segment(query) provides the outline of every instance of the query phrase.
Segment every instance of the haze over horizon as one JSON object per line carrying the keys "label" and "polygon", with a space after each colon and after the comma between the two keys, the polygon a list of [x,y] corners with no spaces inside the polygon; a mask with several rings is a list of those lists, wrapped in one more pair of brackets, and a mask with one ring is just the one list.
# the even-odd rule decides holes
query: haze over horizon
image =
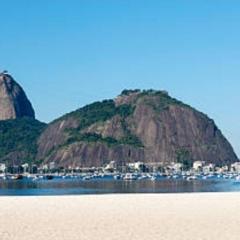
{"label": "haze over horizon", "polygon": [[91,102],[115,97],[124,89],[158,89],[167,90],[170,95],[184,102],[205,113],[213,119],[231,143],[239,156],[240,148],[239,142],[240,132],[239,92],[240,84],[238,79],[240,75],[240,36],[238,29],[240,22],[240,2],[234,0],[229,2],[220,0],[206,1],[190,1],[184,0],[160,1],[153,0],[147,1],[137,0],[115,2],[111,0],[89,0],[50,1],[33,2],[28,0],[16,1],[3,1],[0,22],[2,37],[0,41],[1,62],[0,68],[9,70],[15,80],[21,84],[34,106],[37,118],[42,121],[48,122],[64,114]]}

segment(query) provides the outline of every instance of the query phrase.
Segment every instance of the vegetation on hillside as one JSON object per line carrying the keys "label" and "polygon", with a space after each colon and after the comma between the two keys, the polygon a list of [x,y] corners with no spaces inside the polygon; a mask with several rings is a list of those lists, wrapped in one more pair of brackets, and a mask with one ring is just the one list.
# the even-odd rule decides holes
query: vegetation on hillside
{"label": "vegetation on hillside", "polygon": [[96,133],[87,133],[83,131],[90,126],[97,123],[103,123],[117,115],[121,117],[123,120],[134,113],[135,107],[127,104],[123,104],[116,107],[114,100],[105,100],[101,102],[95,102],[65,115],[59,119],[54,121],[54,122],[65,119],[69,118],[77,119],[78,123],[78,127],[74,128],[69,128],[65,129],[66,137],[67,135],[66,141],[62,144],[54,147],[48,151],[48,156],[62,148],[74,143],[79,142],[95,143],[98,142],[106,144],[110,147],[118,145],[131,145],[135,147],[143,147],[143,145],[139,139],[135,136],[127,132],[124,137],[120,139],[116,139],[112,137],[106,137]]}
{"label": "vegetation on hillside", "polygon": [[6,157],[9,154],[18,152],[26,156],[26,159],[21,160],[28,162],[34,160],[35,155],[37,151],[37,140],[45,126],[45,124],[31,118],[18,118],[20,119],[0,121],[0,158]]}
{"label": "vegetation on hillside", "polygon": [[140,94],[141,90],[139,89],[133,89],[135,90],[128,89],[124,89],[121,93],[120,95],[127,95],[127,96],[134,93],[138,93],[139,92]]}
{"label": "vegetation on hillside", "polygon": [[75,118],[79,119],[79,126],[76,128],[67,129],[68,134],[69,136],[67,141],[64,145],[70,144],[74,142],[80,142],[78,141],[89,142],[100,142],[108,144],[110,146],[114,145],[125,144],[137,146],[142,146],[141,142],[137,137],[132,135],[128,133],[125,137],[119,140],[115,139],[111,137],[104,137],[99,134],[90,133],[86,133],[82,134],[81,130],[90,126],[95,123],[104,122],[108,120],[117,115],[118,115],[124,119],[133,113],[134,109],[131,105],[124,104],[119,106],[116,106],[113,100],[105,100],[101,102],[96,102],[92,104],[86,106],[74,112],[70,113],[71,117],[75,117]]}
{"label": "vegetation on hillside", "polygon": [[176,159],[177,163],[181,163],[183,166],[183,170],[188,170],[192,167],[192,163],[193,161],[191,157],[191,153],[189,152],[190,151],[184,148],[181,148],[176,151]]}
{"label": "vegetation on hillside", "polygon": [[84,129],[85,128],[95,123],[99,122],[103,122],[111,118],[116,115],[120,115],[122,117],[126,117],[133,113],[134,109],[132,106],[128,105],[124,105],[116,106],[113,100],[105,100],[101,102],[97,102],[87,105],[86,106],[68,114],[62,117],[62,119],[64,119],[70,116],[74,118],[75,118],[79,119],[79,123],[78,130]]}
{"label": "vegetation on hillside", "polygon": [[104,137],[100,134],[92,133],[86,133],[82,134],[78,134],[72,135],[71,136],[64,145],[64,146],[77,142],[83,142],[94,143],[98,142],[106,144],[110,147],[120,145],[130,145],[136,147],[143,147],[143,146],[140,140],[135,136],[131,134],[132,135],[128,135],[120,139],[116,139],[112,137]]}
{"label": "vegetation on hillside", "polygon": [[168,92],[164,91],[147,90],[143,90],[140,95],[139,93],[138,99],[142,99],[144,102],[146,104],[153,108],[155,112],[161,112],[168,109],[170,105],[176,105],[191,108],[191,107],[176,99],[168,95]]}

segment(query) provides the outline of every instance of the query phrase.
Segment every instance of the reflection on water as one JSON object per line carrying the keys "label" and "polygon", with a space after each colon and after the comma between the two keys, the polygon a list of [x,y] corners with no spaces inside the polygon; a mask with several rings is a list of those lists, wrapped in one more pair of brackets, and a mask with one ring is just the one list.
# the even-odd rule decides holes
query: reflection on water
{"label": "reflection on water", "polygon": [[176,193],[199,192],[217,192],[240,191],[240,184],[238,184],[232,180],[196,180],[192,181],[180,180],[166,180],[168,179],[154,181],[148,180],[131,181],[113,180],[106,180],[85,181],[79,180],[64,180],[38,181],[36,182],[27,180],[17,181],[0,181],[0,195],[56,195],[79,194],[96,194],[119,193]]}

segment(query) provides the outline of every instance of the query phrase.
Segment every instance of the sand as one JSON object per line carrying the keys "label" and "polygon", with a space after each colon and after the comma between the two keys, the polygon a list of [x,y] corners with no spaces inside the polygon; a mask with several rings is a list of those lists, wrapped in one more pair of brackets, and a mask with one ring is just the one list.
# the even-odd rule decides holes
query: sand
{"label": "sand", "polygon": [[132,240],[138,239],[179,240],[205,240],[209,239],[214,240],[240,240],[240,193],[205,193],[203,194],[166,194],[142,195],[138,194],[134,195],[98,195],[42,197],[0,197],[0,239],[3,240],[71,240],[123,240],[127,239]]}

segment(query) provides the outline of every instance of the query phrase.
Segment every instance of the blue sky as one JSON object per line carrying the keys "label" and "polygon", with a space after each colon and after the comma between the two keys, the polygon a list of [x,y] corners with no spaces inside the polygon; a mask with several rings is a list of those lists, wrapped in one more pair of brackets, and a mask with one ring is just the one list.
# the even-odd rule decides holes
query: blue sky
{"label": "blue sky", "polygon": [[240,96],[239,92],[240,86],[239,78],[240,74],[240,2],[236,0],[161,0],[65,0],[43,0],[39,1],[25,0],[0,0],[1,5],[0,24],[1,33],[0,42],[0,69],[7,69],[24,88],[33,103],[38,119],[48,122],[68,112],[93,101],[115,97],[125,88],[158,89],[166,89],[173,96],[187,103],[204,112],[214,120],[233,145],[237,153],[240,154]]}

